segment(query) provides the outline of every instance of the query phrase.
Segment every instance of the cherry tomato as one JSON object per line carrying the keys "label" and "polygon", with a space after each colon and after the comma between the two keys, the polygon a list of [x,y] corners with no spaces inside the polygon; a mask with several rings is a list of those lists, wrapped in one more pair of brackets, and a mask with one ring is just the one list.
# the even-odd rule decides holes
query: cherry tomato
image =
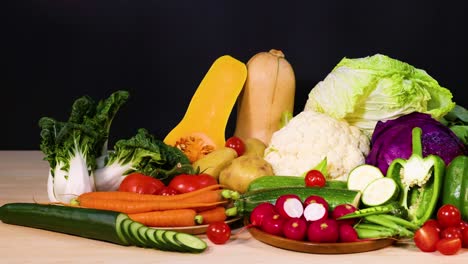
{"label": "cherry tomato", "polygon": [[462,232],[462,244],[464,248],[468,248],[468,228],[463,228],[461,232]]}
{"label": "cherry tomato", "polygon": [[430,225],[436,227],[437,231],[440,232],[441,230],[440,225],[436,219],[430,219],[426,221],[423,225],[423,226],[428,225]]}
{"label": "cherry tomato", "polygon": [[241,156],[245,151],[245,145],[242,139],[238,138],[240,137],[233,136],[233,137],[228,138],[225,143],[225,147],[228,147],[234,149],[237,153],[238,156]]}
{"label": "cherry tomato", "polygon": [[131,173],[124,178],[119,187],[119,191],[129,192],[133,192],[143,194],[156,194],[165,187],[164,183],[160,180],[140,173]]}
{"label": "cherry tomato", "polygon": [[436,245],[439,240],[439,233],[436,228],[435,226],[428,225],[424,226],[424,224],[422,227],[417,230],[416,231],[413,239],[415,243],[415,244],[421,251],[426,252],[434,252],[436,249]]}
{"label": "cherry tomato", "polygon": [[160,195],[169,196],[178,194],[180,193],[176,190],[168,186],[166,186],[158,193],[156,194]]}
{"label": "cherry tomato", "polygon": [[217,180],[209,174],[202,173],[200,174],[181,174],[176,176],[169,182],[168,186],[175,190],[176,190],[180,193],[185,193],[197,190],[201,188],[206,187],[212,185],[218,184]]}
{"label": "cherry tomato", "polygon": [[223,222],[216,222],[209,224],[206,231],[206,234],[209,240],[215,244],[224,244],[230,239],[231,233],[231,229],[227,223]]}
{"label": "cherry tomato", "polygon": [[309,187],[324,187],[326,183],[326,180],[323,174],[318,170],[311,170],[306,174],[305,179],[305,185]]}
{"label": "cherry tomato", "polygon": [[441,254],[446,255],[453,255],[457,253],[461,248],[462,243],[460,239],[461,238],[443,238],[437,242],[436,248]]}
{"label": "cherry tomato", "polygon": [[462,230],[467,228],[468,226],[468,222],[463,220],[461,221],[460,222],[459,226]]}
{"label": "cherry tomato", "polygon": [[440,237],[443,238],[462,238],[462,235],[461,228],[453,226],[443,229],[440,233]]}
{"label": "cherry tomato", "polygon": [[456,206],[449,204],[445,204],[438,209],[437,214],[437,220],[439,223],[442,229],[448,227],[453,226],[457,226],[460,224],[461,218],[461,214],[459,210]]}

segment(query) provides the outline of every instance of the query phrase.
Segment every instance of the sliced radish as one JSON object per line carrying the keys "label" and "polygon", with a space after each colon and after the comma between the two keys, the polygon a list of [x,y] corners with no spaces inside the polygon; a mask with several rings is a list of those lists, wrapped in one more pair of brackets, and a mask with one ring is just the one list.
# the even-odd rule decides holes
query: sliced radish
{"label": "sliced radish", "polygon": [[286,194],[288,195],[283,195],[277,198],[275,205],[277,212],[282,216],[286,218],[298,218],[302,216],[304,211],[303,203],[302,202],[299,196],[292,194]]}
{"label": "sliced radish", "polygon": [[307,221],[316,221],[326,219],[328,216],[328,212],[324,205],[320,203],[310,203],[310,204],[306,206],[303,213],[304,217]]}
{"label": "sliced radish", "polygon": [[312,203],[318,203],[323,204],[327,211],[329,210],[329,205],[327,201],[322,197],[317,195],[312,195],[308,197],[304,200],[304,206],[306,206]]}

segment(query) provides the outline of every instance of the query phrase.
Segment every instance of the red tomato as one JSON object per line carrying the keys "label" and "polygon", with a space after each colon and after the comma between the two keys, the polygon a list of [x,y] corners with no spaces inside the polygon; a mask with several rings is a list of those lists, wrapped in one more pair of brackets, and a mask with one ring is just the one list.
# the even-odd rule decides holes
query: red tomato
{"label": "red tomato", "polygon": [[241,156],[245,151],[245,145],[243,141],[239,138],[235,136],[228,138],[225,143],[225,147],[228,147],[234,149],[237,153],[238,156]]}
{"label": "red tomato", "polygon": [[462,243],[464,248],[468,248],[468,228],[464,228],[463,230],[462,228]]}
{"label": "red tomato", "polygon": [[206,187],[212,185],[218,184],[217,180],[209,174],[201,173],[203,174],[181,174],[176,176],[169,182],[168,186],[175,190],[176,190],[180,193],[185,193],[197,190],[201,188]]}
{"label": "red tomato", "polygon": [[157,194],[161,189],[165,187],[164,183],[160,180],[140,173],[132,173],[127,175],[121,183],[118,190],[126,192],[133,192],[143,194]]}
{"label": "red tomato", "polygon": [[439,252],[444,255],[453,255],[457,253],[461,248],[462,243],[460,242],[462,241],[458,238],[444,238],[440,240],[437,243],[436,247]]}
{"label": "red tomato", "polygon": [[216,244],[224,244],[230,239],[231,233],[231,229],[227,223],[223,222],[216,222],[208,225],[206,232],[208,239],[212,242]]}
{"label": "red tomato", "polygon": [[430,225],[436,227],[437,231],[441,232],[439,231],[441,231],[440,225],[436,219],[430,219],[426,221],[423,225],[424,226],[426,225]]}
{"label": "red tomato", "polygon": [[434,252],[436,249],[436,245],[439,240],[439,233],[436,228],[436,227],[429,225],[424,226],[424,224],[422,227],[417,230],[416,231],[413,239],[415,243],[415,244],[421,251],[426,252]]}
{"label": "red tomato", "polygon": [[167,196],[179,194],[180,193],[176,190],[168,186],[166,186],[158,193],[156,194],[161,195]]}
{"label": "red tomato", "polygon": [[467,228],[468,226],[468,222],[463,220],[461,221],[460,222],[459,226],[462,230]]}
{"label": "red tomato", "polygon": [[461,214],[459,210],[456,206],[449,204],[445,204],[438,209],[437,214],[437,220],[442,228],[444,228],[452,226],[457,226],[460,224],[461,218]]}
{"label": "red tomato", "polygon": [[440,237],[443,238],[462,238],[462,235],[461,228],[453,226],[443,229],[440,233]]}
{"label": "red tomato", "polygon": [[326,183],[326,180],[323,174],[318,170],[311,170],[306,174],[305,179],[305,185],[309,187],[324,187]]}

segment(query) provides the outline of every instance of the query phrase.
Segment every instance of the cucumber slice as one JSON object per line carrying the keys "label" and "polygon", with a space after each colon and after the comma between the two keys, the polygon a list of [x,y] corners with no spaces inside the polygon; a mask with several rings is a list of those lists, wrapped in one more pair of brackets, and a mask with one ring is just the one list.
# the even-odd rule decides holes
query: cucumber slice
{"label": "cucumber slice", "polygon": [[172,251],[177,251],[176,248],[169,243],[168,243],[164,237],[164,234],[168,231],[166,230],[156,229],[154,235],[155,240],[157,240],[157,242],[161,244],[161,246],[165,249],[163,250]]}
{"label": "cucumber slice", "polygon": [[151,245],[152,248],[163,250],[167,250],[167,248],[162,242],[157,239],[155,235],[156,231],[156,229],[152,228],[148,228],[145,235]]}
{"label": "cucumber slice", "polygon": [[178,233],[174,231],[166,230],[166,232],[164,232],[163,237],[164,241],[169,245],[175,250],[181,252],[187,252],[186,248],[184,247],[175,240],[175,235]]}
{"label": "cucumber slice", "polygon": [[122,221],[120,229],[121,229],[123,235],[126,239],[130,245],[136,246],[138,242],[131,233],[130,230],[130,226],[134,221],[129,218],[126,219]]}
{"label": "cucumber slice", "polygon": [[125,220],[130,220],[130,218],[125,214],[121,214],[117,216],[116,221],[116,232],[119,237],[122,241],[124,245],[129,245],[130,243],[123,232],[122,224],[124,221]]}
{"label": "cucumber slice", "polygon": [[366,188],[363,191],[361,198],[362,203],[367,206],[377,206],[382,205],[394,200],[398,196],[399,190],[398,186],[394,179],[385,177],[381,178],[375,180],[368,184]]}
{"label": "cucumber slice", "polygon": [[149,228],[147,226],[143,225],[144,226],[139,227],[137,231],[137,235],[140,240],[144,242],[144,247],[150,248],[151,246],[152,248],[152,243],[151,243],[146,235],[146,232]]}
{"label": "cucumber slice", "polygon": [[140,227],[144,227],[144,225],[138,222],[133,221],[129,226],[129,230],[130,236],[134,239],[136,243],[135,245],[139,247],[146,247],[146,244],[143,238],[139,236],[138,230]]}
{"label": "cucumber slice", "polygon": [[174,240],[180,245],[187,251],[194,253],[199,253],[204,251],[207,247],[207,246],[206,242],[199,238],[193,235],[185,233],[178,233],[174,236]]}
{"label": "cucumber slice", "polygon": [[367,164],[363,164],[356,167],[349,173],[347,183],[347,189],[352,190],[362,191],[366,188],[368,184],[375,180],[380,178],[384,178],[384,176],[379,168],[375,166]]}

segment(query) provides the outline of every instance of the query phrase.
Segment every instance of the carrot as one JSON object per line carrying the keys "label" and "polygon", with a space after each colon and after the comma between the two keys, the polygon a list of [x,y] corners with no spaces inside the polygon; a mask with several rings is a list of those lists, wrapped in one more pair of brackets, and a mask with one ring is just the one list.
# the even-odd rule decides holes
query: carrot
{"label": "carrot", "polygon": [[196,218],[196,222],[199,224],[209,224],[215,222],[219,222],[224,221],[227,219],[226,210],[224,206],[217,206],[213,208],[199,212]]}
{"label": "carrot", "polygon": [[167,201],[180,200],[188,198],[194,196],[202,194],[208,191],[221,189],[222,185],[211,185],[191,192],[180,194],[167,196],[163,195],[143,194],[131,192],[113,191],[101,191],[87,192],[82,194],[77,197],[78,200],[86,198],[87,199],[106,199],[129,200],[135,200],[142,201],[146,200],[155,201]]}
{"label": "carrot", "polygon": [[196,224],[195,221],[196,211],[192,209],[176,209],[172,210],[156,211],[140,213],[132,214],[128,214],[129,218],[133,220],[141,223],[147,226],[156,227],[178,227],[193,226]]}
{"label": "carrot", "polygon": [[87,199],[80,199],[76,201],[80,207],[115,211],[128,214],[137,213],[175,209],[186,209],[190,208],[193,209],[208,208],[212,206],[226,203],[227,201],[200,202],[196,203],[195,202],[179,201],[130,201],[126,200],[104,199]]}

